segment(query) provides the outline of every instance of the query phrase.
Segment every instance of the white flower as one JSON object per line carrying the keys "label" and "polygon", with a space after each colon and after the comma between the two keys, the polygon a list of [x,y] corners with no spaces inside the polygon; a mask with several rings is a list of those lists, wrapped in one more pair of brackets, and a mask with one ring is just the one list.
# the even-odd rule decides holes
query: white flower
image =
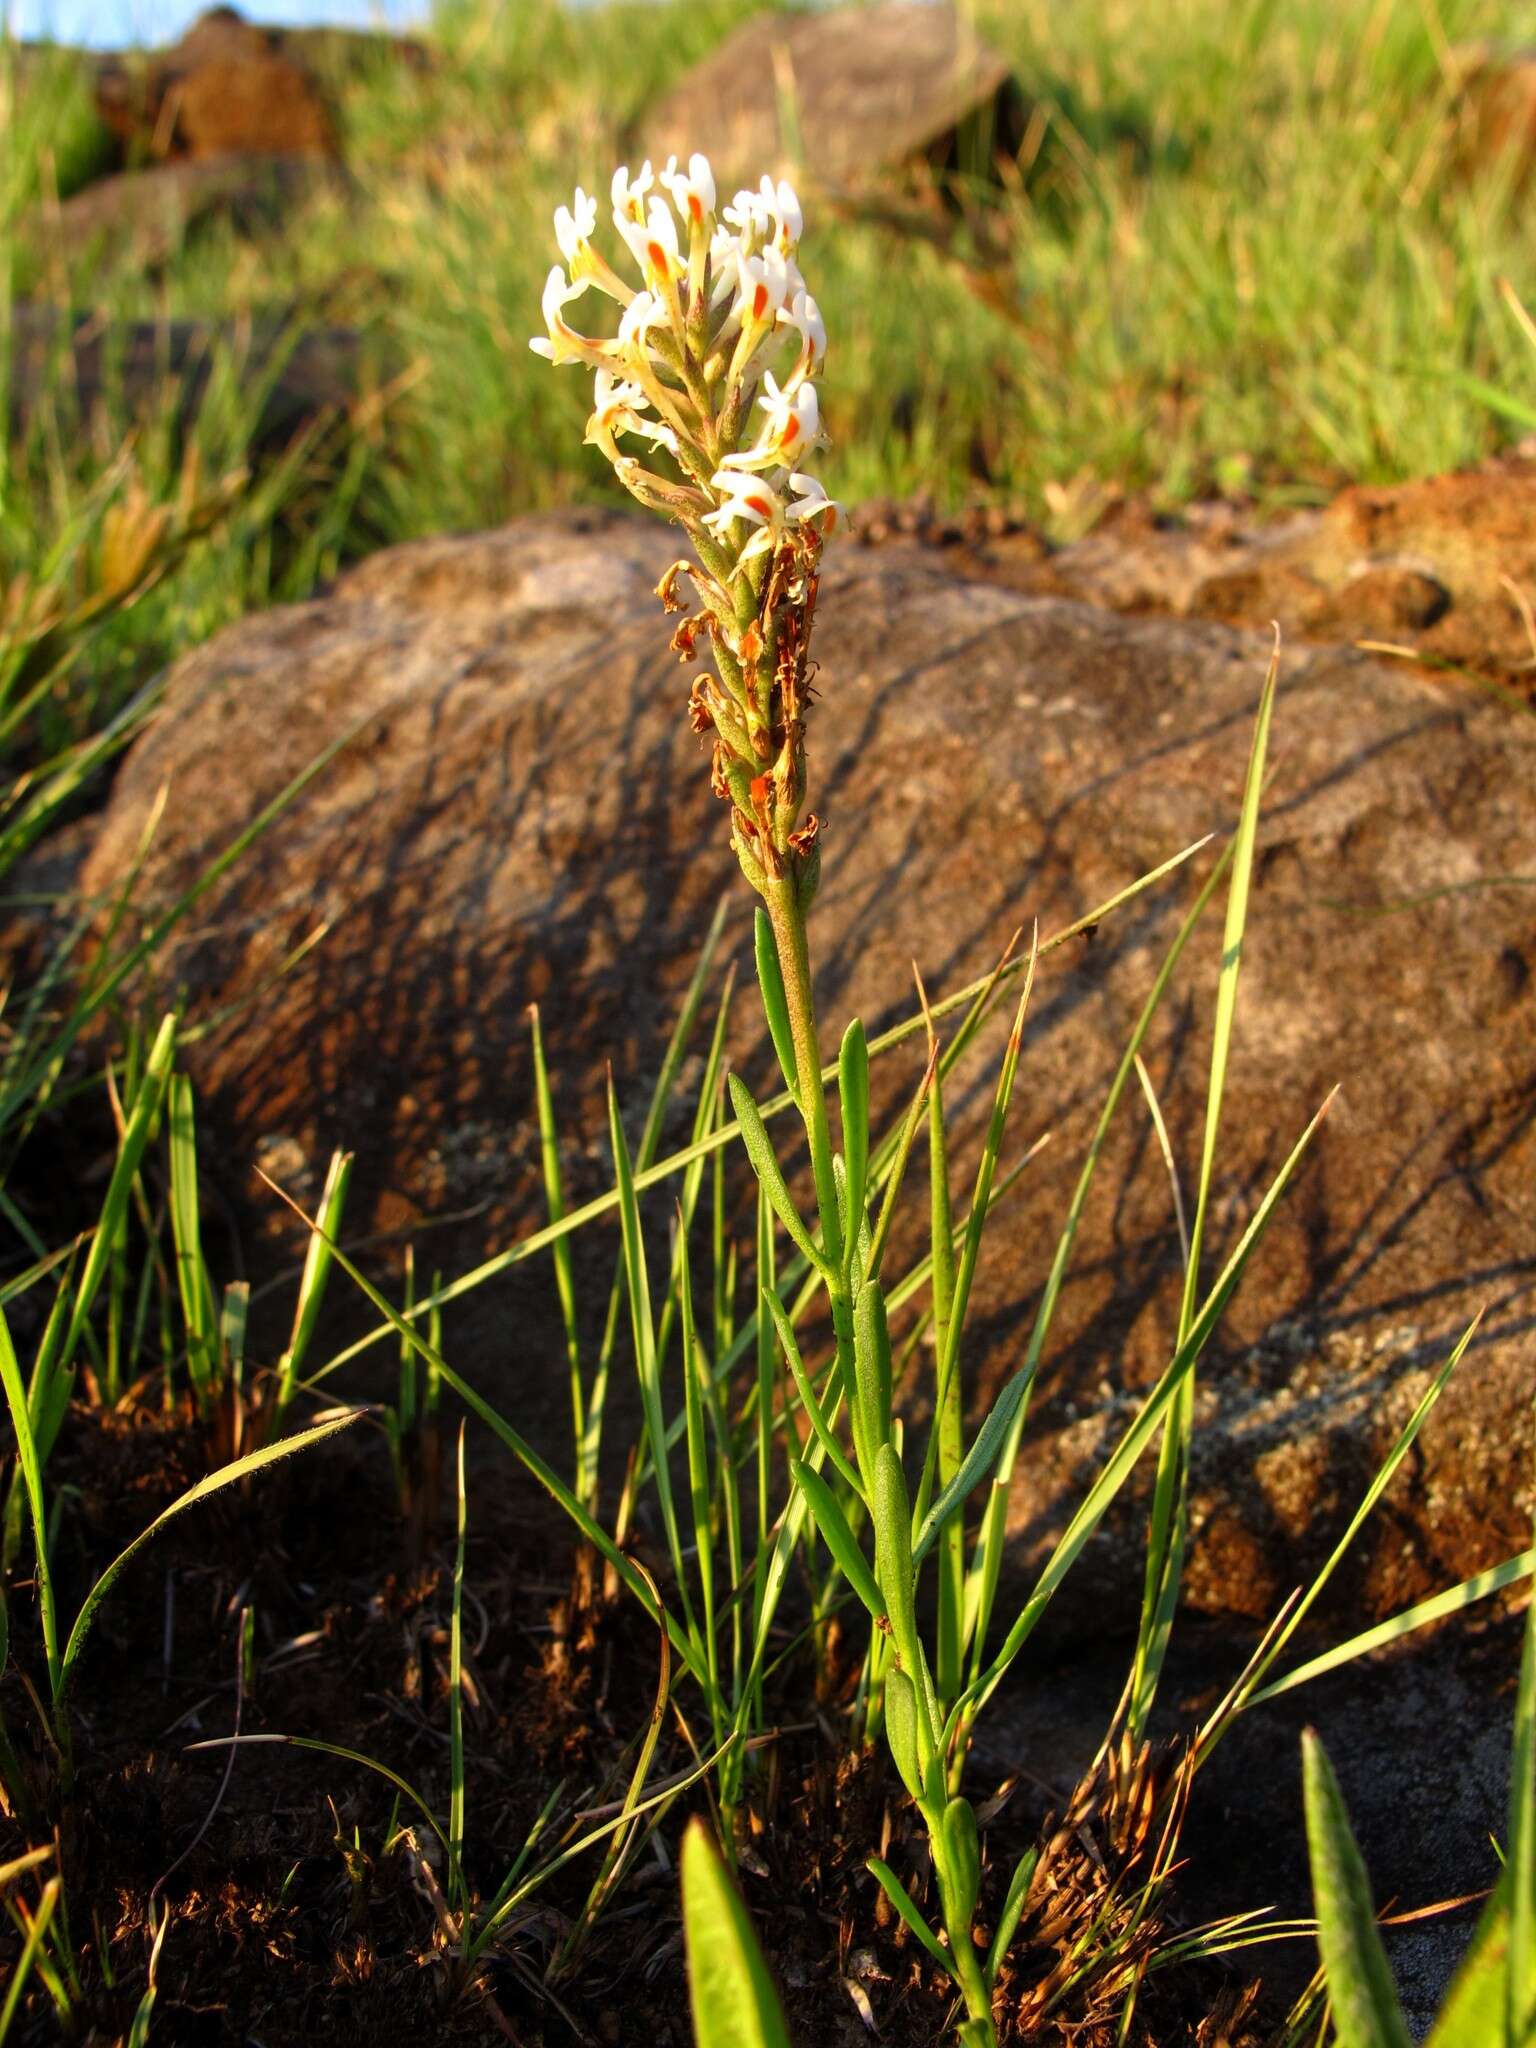
{"label": "white flower", "polygon": [[733,468],[760,472],[779,465],[790,466],[806,457],[821,439],[818,395],[813,385],[803,380],[794,380],[782,391],[770,372],[764,380],[768,395],[758,401],[770,417],[763,439],[748,453],[732,457]]}
{"label": "white flower", "polygon": [[554,216],[556,240],[568,264],[574,266],[583,247],[588,244],[596,225],[597,203],[578,186],[574,195],[573,208],[559,207]]}
{"label": "white flower", "polygon": [[[742,189],[737,192],[732,203],[722,210],[722,218],[739,232],[743,244],[750,246],[766,239],[773,216],[771,201],[766,199],[758,192]],[[771,181],[765,177],[763,183],[772,195]]]}
{"label": "white flower", "polygon": [[655,179],[648,159],[634,181],[629,180],[627,165],[615,170],[610,189],[614,223],[622,233],[626,223],[643,223],[645,215],[645,196],[652,188]]}
{"label": "white flower", "polygon": [[790,280],[784,257],[777,249],[770,246],[759,255],[738,257],[738,297],[732,315],[746,330],[772,323],[788,294]]}
{"label": "white flower", "polygon": [[620,322],[618,340],[621,348],[641,347],[646,333],[667,319],[667,311],[660,299],[650,292],[639,292],[629,304]]}
{"label": "white flower", "polygon": [[[798,196],[787,182],[780,180],[774,190],[771,204],[775,219],[775,240],[782,253],[787,256],[800,240],[803,230],[803,216]],[[769,181],[765,175],[763,182],[766,198]]]}
{"label": "white flower", "polygon": [[649,404],[639,384],[615,378],[607,369],[599,369],[595,376],[593,421],[609,428],[615,427],[626,413]]}
{"label": "white flower", "polygon": [[548,331],[547,337],[535,337],[530,340],[530,349],[557,364],[574,361],[592,361],[600,359],[600,347],[570,327],[563,317],[563,308],[586,290],[586,281],[568,282],[563,267],[556,265],[549,272],[542,297],[542,309]]}
{"label": "white flower", "polygon": [[786,462],[815,446],[821,438],[818,397],[814,385],[805,381],[787,391],[780,390],[772,374],[768,372],[764,379],[766,394],[758,403],[769,415],[771,437]]}
{"label": "white flower", "polygon": [[711,477],[711,487],[724,495],[724,501],[711,513],[704,515],[703,523],[722,534],[736,518],[743,518],[756,525],[775,529],[782,523],[784,512],[782,501],[776,491],[759,477],[726,466]]}
{"label": "white flower", "polygon": [[644,222],[619,221],[620,231],[651,290],[664,289],[686,274],[687,265],[681,255],[676,220],[670,208],[662,198],[656,197],[651,200],[648,215]]}
{"label": "white flower", "polygon": [[595,377],[594,409],[589,420],[586,438],[602,446],[612,459],[618,459],[612,440],[616,433],[634,433],[675,455],[678,451],[677,436],[671,427],[649,416],[649,402],[643,389],[636,383],[615,379],[609,371],[599,368]]}
{"label": "white flower", "polygon": [[776,248],[781,255],[788,256],[798,242],[803,231],[803,214],[797,195],[788,183],[781,180],[777,184],[765,173],[756,192],[743,189],[736,194],[733,204],[724,210],[723,218],[741,231],[743,241],[750,245],[767,244]]}
{"label": "white flower", "polygon": [[720,539],[726,539],[731,523],[738,518],[746,520],[757,528],[737,558],[737,572],[758,556],[771,550],[783,528],[785,514],[783,502],[777,491],[760,478],[727,466],[711,478],[712,489],[726,493],[724,500],[712,513],[704,515],[703,524],[712,528]]}
{"label": "white flower", "polygon": [[787,506],[787,517],[803,523],[817,525],[824,536],[831,533],[843,511],[841,504],[829,496],[820,482],[812,476],[798,472],[792,474],[789,480],[791,490],[799,493]]}
{"label": "white flower", "polygon": [[793,301],[779,311],[779,323],[795,330],[802,338],[802,355],[808,371],[817,367],[825,356],[827,341],[825,325],[816,300],[803,287],[794,293]]}
{"label": "white flower", "polygon": [[671,157],[660,175],[660,182],[669,193],[680,217],[692,224],[701,225],[714,213],[716,201],[716,186],[707,157],[700,153],[690,156],[687,176],[676,170],[676,157]]}

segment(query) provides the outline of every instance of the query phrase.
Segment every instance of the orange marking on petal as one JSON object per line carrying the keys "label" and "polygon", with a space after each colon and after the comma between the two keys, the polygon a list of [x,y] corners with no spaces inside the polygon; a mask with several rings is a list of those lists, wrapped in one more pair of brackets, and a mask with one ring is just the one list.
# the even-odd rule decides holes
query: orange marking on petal
{"label": "orange marking on petal", "polygon": [[798,419],[791,415],[781,435],[781,446],[787,448],[792,445],[799,435],[800,429]]}
{"label": "orange marking on petal", "polygon": [[753,316],[755,320],[761,320],[767,307],[768,299],[768,291],[766,285],[760,283],[755,290],[753,302]]}
{"label": "orange marking on petal", "polygon": [[692,219],[698,223],[702,223],[703,217],[703,207],[699,195],[690,193],[689,198],[689,208]]}
{"label": "orange marking on petal", "polygon": [[653,269],[659,272],[665,271],[667,266],[666,253],[658,241],[651,241],[647,246],[648,259]]}
{"label": "orange marking on petal", "polygon": [[760,496],[746,496],[743,501],[747,506],[758,513],[765,521],[771,519],[773,511],[772,501]]}

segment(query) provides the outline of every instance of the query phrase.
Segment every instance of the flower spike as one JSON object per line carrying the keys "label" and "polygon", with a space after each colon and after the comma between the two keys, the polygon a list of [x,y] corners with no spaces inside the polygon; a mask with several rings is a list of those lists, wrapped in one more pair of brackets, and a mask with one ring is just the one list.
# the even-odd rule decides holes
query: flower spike
{"label": "flower spike", "polygon": [[[806,466],[825,439],[816,377],[827,351],[826,325],[795,261],[804,224],[800,201],[789,184],[766,177],[718,211],[715,178],[706,157],[695,152],[686,162],[617,169],[609,185],[613,228],[639,279],[628,283],[594,244],[599,203],[581,188],[554,214],[555,239],[564,262],[550,271],[543,294],[544,333],[530,345],[556,364],[583,363],[596,373],[586,439],[604,452],[627,491],[687,529],[698,559],[688,570],[699,608],[689,613],[678,591],[676,564],[662,584],[663,603],[680,612],[672,646],[689,661],[712,647],[714,673],[695,682],[687,711],[692,728],[712,740],[710,782],[731,809],[733,843],[749,882],[767,897],[809,904],[819,872],[819,824],[806,809],[805,725],[814,668],[809,655],[821,549],[841,510]],[[566,311],[591,286],[621,308],[612,338],[581,333]]]}

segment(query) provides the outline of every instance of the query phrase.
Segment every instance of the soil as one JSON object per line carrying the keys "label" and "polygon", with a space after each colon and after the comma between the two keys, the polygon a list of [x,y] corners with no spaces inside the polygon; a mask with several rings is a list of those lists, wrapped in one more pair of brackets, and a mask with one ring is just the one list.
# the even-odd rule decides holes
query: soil
{"label": "soil", "polygon": [[[452,1550],[441,1516],[419,1544],[401,1515],[383,1442],[361,1430],[316,1460],[297,1459],[194,1511],[139,1561],[105,1609],[78,1681],[73,1796],[62,1798],[38,1740],[27,1688],[44,1682],[34,1620],[25,1594],[12,1605],[12,1661],[0,1689],[5,1718],[47,1818],[43,1830],[0,1821],[0,1862],[53,1834],[64,1869],[80,1991],[74,2041],[124,2040],[147,1980],[154,1910],[167,1909],[150,2040],[194,2048],[242,2044],[516,2041],[528,2047],[690,2042],[674,1865],[680,1826],[697,1793],[683,1795],[563,1974],[545,1986],[546,1965],[577,1926],[598,1862],[579,1858],[516,1914],[496,1958],[468,1987],[457,1982],[434,1898],[443,1858],[408,1801],[369,1768],[270,1740],[281,1734],[346,1746],[400,1775],[442,1816],[449,1798],[446,1686]],[[570,1549],[527,1497],[472,1473],[465,1601],[467,1830],[472,1883],[487,1897],[557,1786],[562,1817],[621,1796],[656,1691],[657,1641],[633,1603],[573,1609]],[[842,2048],[867,2040],[865,2008],[885,2042],[908,2048],[944,2039],[947,2004],[942,1981],[893,1917],[862,1866],[876,1845],[904,1873],[923,1868],[904,1797],[876,1759],[843,1753],[805,1665],[789,1664],[771,1706],[785,1732],[760,1751],[742,1850],[743,1882],[798,2041]],[[205,1439],[192,1424],[141,1410],[116,1415],[74,1410],[50,1470],[69,1510],[58,1562],[68,1612],[105,1562],[207,1467]],[[1259,2048],[1262,2010],[1240,1977],[1206,1964],[1149,1978],[1134,2042]],[[985,1832],[989,1869],[980,1919],[997,1910],[1003,1875],[1062,1810],[1069,1784],[1010,1773],[1011,1790]],[[1089,2005],[1038,2031],[1004,2017],[1003,2039],[1099,2048],[1114,2038]],[[1006,1982],[1011,2005],[1023,2008],[1057,1953],[1030,1943],[1028,1919]],[[13,2038],[27,2045],[65,2038],[35,1977]],[[667,1728],[652,1769],[656,1783],[691,1760],[678,1728]],[[232,1754],[224,1742],[236,1730],[259,1741]],[[241,1615],[254,1633],[242,1676]],[[19,1943],[8,1931],[0,1952],[12,1967]]]}

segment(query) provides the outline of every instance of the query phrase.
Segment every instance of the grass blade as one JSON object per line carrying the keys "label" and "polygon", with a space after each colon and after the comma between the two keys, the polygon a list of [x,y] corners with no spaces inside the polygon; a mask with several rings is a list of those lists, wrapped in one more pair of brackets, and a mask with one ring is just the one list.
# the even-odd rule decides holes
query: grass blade
{"label": "grass blade", "polygon": [[681,1882],[691,2004],[696,2048],[789,2048],[789,2037],[774,1988],[748,1916],[701,1819],[694,1818],[685,1834],[681,1858]]}
{"label": "grass blade", "polygon": [[98,1578],[80,1609],[64,1651],[56,1697],[62,1699],[69,1687],[83,1646],[100,1606],[128,1565],[169,1522],[228,1486],[242,1482],[267,1466],[319,1443],[357,1422],[366,1411],[356,1409],[323,1419],[295,1435],[253,1451],[199,1480],[141,1531]]}
{"label": "grass blade", "polygon": [[1317,1736],[1310,1729],[1302,1736],[1307,1837],[1318,1926],[1318,1944],[1325,1971],[1338,2048],[1412,2048],[1374,1914],[1369,1881],[1349,1824],[1335,1775]]}

